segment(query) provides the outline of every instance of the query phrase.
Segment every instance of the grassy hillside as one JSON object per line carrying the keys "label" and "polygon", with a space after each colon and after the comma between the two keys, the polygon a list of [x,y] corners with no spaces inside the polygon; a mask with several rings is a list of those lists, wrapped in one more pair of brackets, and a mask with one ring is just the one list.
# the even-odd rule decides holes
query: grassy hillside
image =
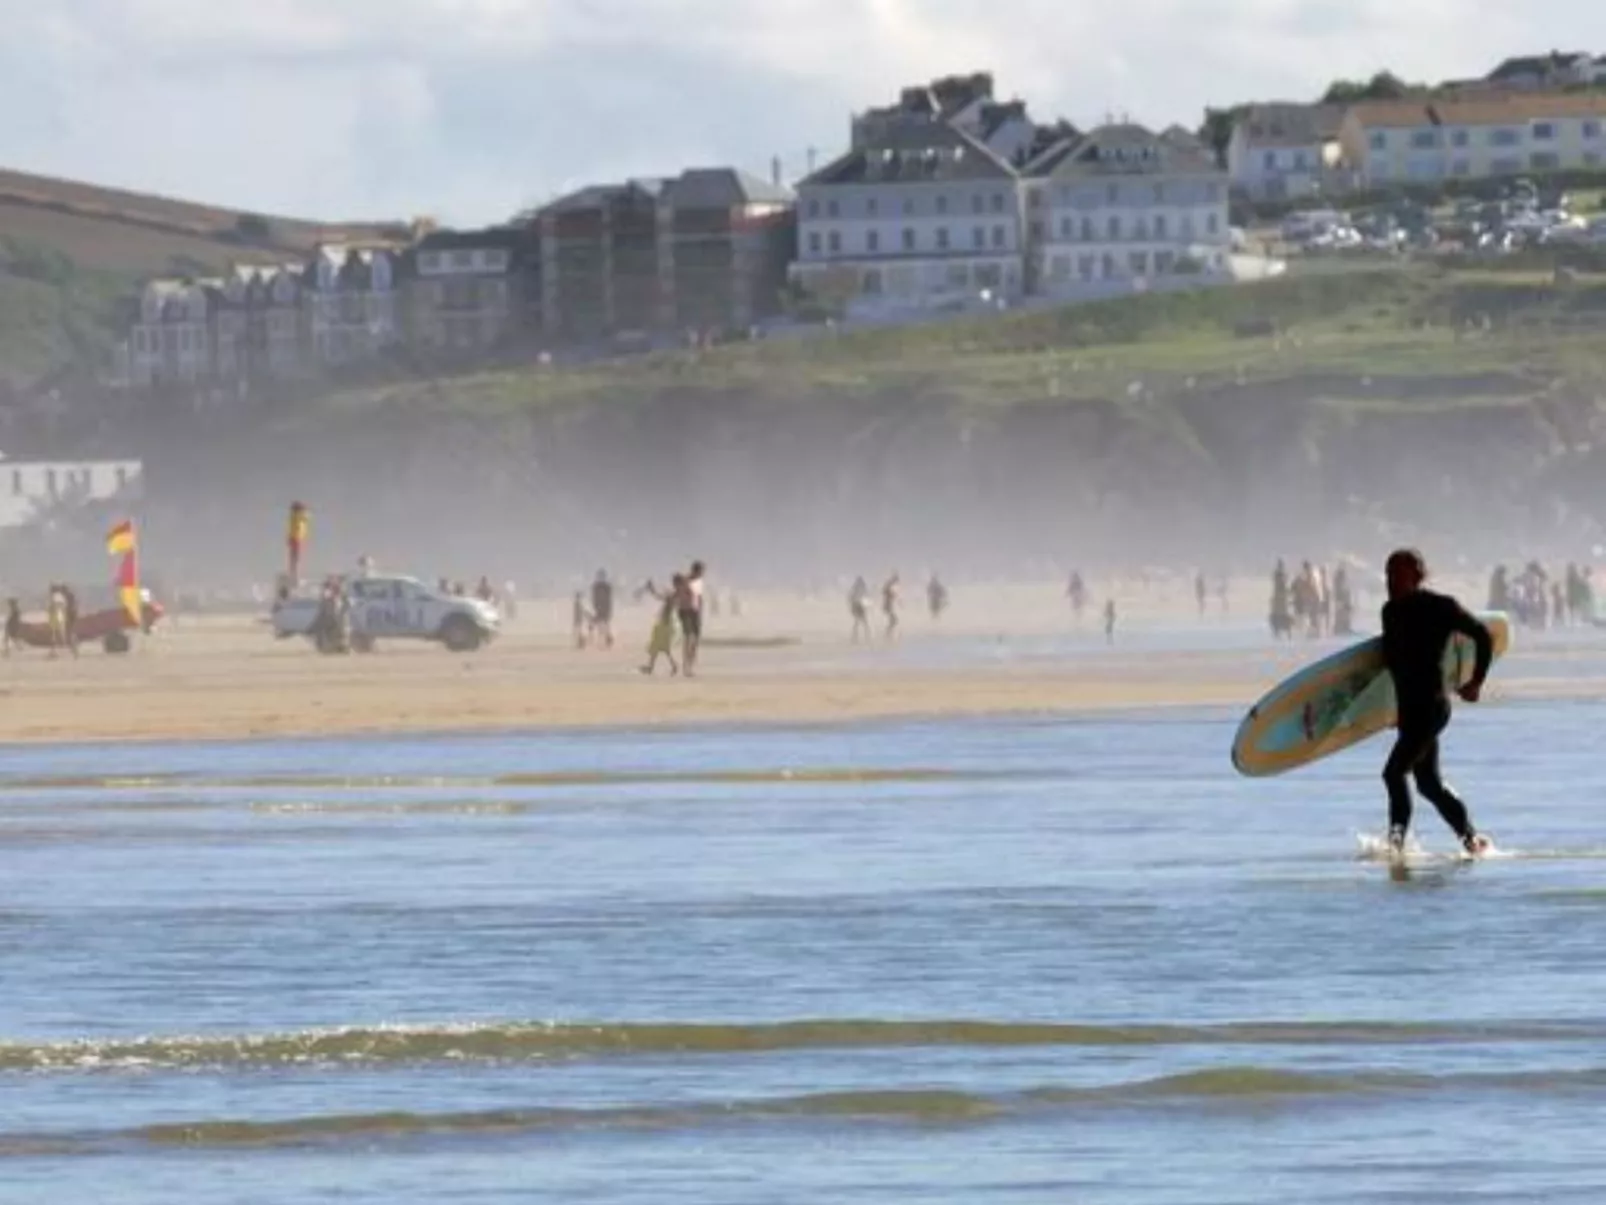
{"label": "grassy hillside", "polygon": [[239,211],[14,172],[0,170],[0,380],[23,385],[66,367],[99,368],[108,349],[124,334],[122,302],[132,297],[141,279],[157,274],[196,275],[219,271],[231,262],[274,262],[303,255],[321,240],[401,241],[408,234],[403,225],[322,223]]}
{"label": "grassy hillside", "polygon": [[1088,398],[1117,399],[1182,394],[1224,385],[1323,379],[1447,382],[1491,375],[1507,379],[1518,393],[1563,382],[1605,385],[1606,278],[1587,277],[1557,286],[1546,273],[1469,271],[1416,267],[1314,273],[1228,289],[1146,296],[900,329],[829,333],[573,368],[524,367],[439,381],[410,382],[343,395],[338,405],[491,411],[636,399],[668,391],[729,392],[781,401],[808,395],[933,397],[973,406]]}

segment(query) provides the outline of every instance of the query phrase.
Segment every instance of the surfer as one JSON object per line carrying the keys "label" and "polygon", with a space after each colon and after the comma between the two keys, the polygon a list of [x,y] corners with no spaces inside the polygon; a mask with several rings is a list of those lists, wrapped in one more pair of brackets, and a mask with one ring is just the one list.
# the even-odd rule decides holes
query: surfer
{"label": "surfer", "polygon": [[1470,855],[1480,854],[1488,848],[1488,839],[1476,832],[1462,801],[1441,780],[1439,765],[1439,738],[1452,717],[1441,664],[1453,633],[1463,633],[1475,643],[1476,657],[1473,675],[1457,692],[1466,702],[1477,703],[1493,657],[1493,642],[1488,630],[1452,597],[1424,589],[1427,571],[1423,557],[1415,550],[1401,549],[1391,553],[1385,567],[1389,598],[1382,610],[1384,657],[1396,691],[1398,738],[1383,771],[1389,799],[1389,845],[1394,854],[1402,851],[1413,808],[1407,776],[1413,777],[1418,791],[1434,805]]}

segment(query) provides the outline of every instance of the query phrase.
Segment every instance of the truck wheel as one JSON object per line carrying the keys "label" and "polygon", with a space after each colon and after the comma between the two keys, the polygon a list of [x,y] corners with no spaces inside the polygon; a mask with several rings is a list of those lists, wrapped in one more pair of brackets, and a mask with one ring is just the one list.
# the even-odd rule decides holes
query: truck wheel
{"label": "truck wheel", "polygon": [[125,654],[129,652],[131,647],[131,641],[125,632],[118,631],[111,633],[104,637],[102,642],[104,651],[109,654]]}
{"label": "truck wheel", "polygon": [[462,616],[453,616],[444,623],[441,630],[441,640],[447,649],[454,652],[467,652],[477,650],[483,642],[483,637],[478,627],[470,620]]}

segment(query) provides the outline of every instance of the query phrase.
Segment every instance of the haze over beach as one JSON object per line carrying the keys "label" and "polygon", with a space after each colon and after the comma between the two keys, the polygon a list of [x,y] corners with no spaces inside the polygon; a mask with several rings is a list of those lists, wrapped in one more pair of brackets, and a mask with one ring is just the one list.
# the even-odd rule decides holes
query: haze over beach
{"label": "haze over beach", "polygon": [[1034,1205],[1599,1199],[1606,1177],[1606,987],[1590,913],[1602,905],[1606,610],[1606,6],[1147,0],[1109,10],[1037,0],[825,0],[716,7],[705,0],[58,0],[0,4],[0,605],[0,1205],[106,1199],[125,1205],[478,1205],[547,1197],[606,1205]]}

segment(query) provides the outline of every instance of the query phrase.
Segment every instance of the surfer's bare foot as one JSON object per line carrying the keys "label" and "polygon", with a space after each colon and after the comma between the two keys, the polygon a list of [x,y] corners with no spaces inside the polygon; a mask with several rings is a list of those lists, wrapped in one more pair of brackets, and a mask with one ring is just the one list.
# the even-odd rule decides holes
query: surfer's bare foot
{"label": "surfer's bare foot", "polygon": [[1476,833],[1463,838],[1463,847],[1470,856],[1477,857],[1486,854],[1492,846],[1492,841],[1486,834]]}

